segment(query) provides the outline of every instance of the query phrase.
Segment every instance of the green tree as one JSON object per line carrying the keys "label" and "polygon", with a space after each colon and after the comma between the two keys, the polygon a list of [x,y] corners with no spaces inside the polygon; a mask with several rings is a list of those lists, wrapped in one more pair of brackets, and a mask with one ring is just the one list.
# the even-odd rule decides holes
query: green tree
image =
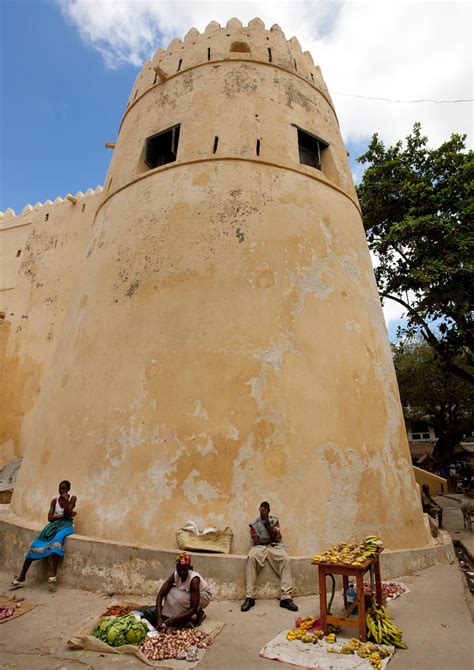
{"label": "green tree", "polygon": [[448,462],[456,445],[461,441],[463,435],[470,433],[474,428],[474,386],[448,371],[444,363],[427,343],[420,339],[413,341],[400,341],[392,346],[394,361],[405,418],[410,420],[427,422],[434,427],[438,439],[433,455],[441,465]]}
{"label": "green tree", "polygon": [[429,149],[427,137],[422,136],[420,124],[416,122],[404,145],[401,141],[387,148],[375,133],[366,153],[357,160],[367,166],[358,190],[369,246],[380,262],[375,271],[381,300],[392,299],[404,307],[408,324],[402,335],[418,334],[433,348],[451,372],[474,385],[474,332],[473,328],[474,288],[474,235],[473,230],[474,208],[473,194],[474,178],[474,152],[465,150],[465,137],[455,134],[438,148]]}

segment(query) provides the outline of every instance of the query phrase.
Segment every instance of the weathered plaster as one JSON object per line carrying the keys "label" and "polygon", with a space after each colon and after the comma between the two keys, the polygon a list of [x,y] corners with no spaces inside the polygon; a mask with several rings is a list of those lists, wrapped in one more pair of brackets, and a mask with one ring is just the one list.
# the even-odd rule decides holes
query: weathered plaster
{"label": "weathered plaster", "polygon": [[[77,533],[114,542],[175,547],[175,531],[190,518],[202,526],[230,526],[234,533],[233,552],[244,555],[249,547],[248,523],[265,497],[279,517],[290,554],[307,556],[335,540],[358,538],[368,531],[378,533],[392,550],[422,547],[429,541],[412,472],[387,335],[346,153],[321,74],[294,41],[287,42],[280,30],[232,25],[173,45],[146,64],[133,87],[102,194],[89,209],[88,226],[70,203],[54,205],[65,214],[57,232],[28,230],[35,253],[29,250],[12,302],[15,313],[24,314],[33,340],[21,338],[18,359],[25,366],[29,356],[42,367],[27,415],[18,418],[25,456],[12,503],[13,512],[38,524],[57,481],[69,477],[79,498]],[[180,122],[177,161],[149,171],[143,160],[145,138]],[[296,125],[329,141],[321,171],[299,163]],[[228,51],[235,40],[248,41],[251,55]],[[16,341],[9,330],[5,354],[12,359]],[[20,370],[15,382],[24,407],[25,401]],[[153,64],[171,75],[157,81]],[[97,495],[106,492],[97,515]],[[9,235],[26,235],[20,226]]]}

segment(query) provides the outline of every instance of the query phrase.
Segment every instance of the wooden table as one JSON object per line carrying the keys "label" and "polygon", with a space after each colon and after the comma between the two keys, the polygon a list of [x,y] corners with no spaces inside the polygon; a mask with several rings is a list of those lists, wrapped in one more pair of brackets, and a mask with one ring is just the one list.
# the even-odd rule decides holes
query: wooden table
{"label": "wooden table", "polygon": [[[354,566],[336,563],[311,563],[318,566],[320,602],[320,613],[321,627],[326,635],[328,631],[328,623],[337,626],[345,626],[359,629],[359,639],[364,642],[367,638],[366,623],[366,612],[363,580],[364,574],[373,568],[375,578],[376,602],[378,607],[382,606],[382,588],[380,566],[380,551],[360,566]],[[340,617],[327,612],[327,601],[326,578],[327,574],[343,576],[344,611]],[[353,577],[356,585],[357,600],[348,607],[346,594],[349,584],[349,577]],[[355,607],[359,608],[357,618],[349,618]]]}

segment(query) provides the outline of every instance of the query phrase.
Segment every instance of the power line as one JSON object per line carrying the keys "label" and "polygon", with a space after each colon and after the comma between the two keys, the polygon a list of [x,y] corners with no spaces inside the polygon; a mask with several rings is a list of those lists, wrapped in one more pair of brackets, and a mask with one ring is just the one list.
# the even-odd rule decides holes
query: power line
{"label": "power line", "polygon": [[443,104],[455,104],[469,102],[474,102],[474,99],[439,100],[433,99],[425,99],[403,100],[399,100],[380,97],[373,97],[365,96],[357,94],[351,94],[334,91],[330,91],[329,89],[325,89],[332,94],[341,96],[358,98],[364,100],[381,101],[400,104],[428,103]]}

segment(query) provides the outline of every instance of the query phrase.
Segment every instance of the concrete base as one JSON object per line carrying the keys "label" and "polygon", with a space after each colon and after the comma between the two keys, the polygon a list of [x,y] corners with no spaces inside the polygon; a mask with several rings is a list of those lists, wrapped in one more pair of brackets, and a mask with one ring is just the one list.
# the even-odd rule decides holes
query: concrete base
{"label": "concrete base", "polygon": [[[83,589],[96,592],[133,593],[155,595],[160,583],[173,572],[177,549],[159,549],[147,546],[126,545],[85,536],[73,535],[66,540],[66,555],[59,574],[60,583],[68,587]],[[245,597],[245,555],[225,555],[193,553],[193,567],[210,581],[215,600],[235,600]],[[450,537],[446,532],[440,532],[435,544],[423,548],[394,551],[385,550],[382,556],[382,577],[386,579],[412,574],[436,564],[453,562],[455,557]],[[12,515],[5,506],[0,512],[0,562],[2,569],[16,575],[20,570],[25,552],[40,528]],[[317,568],[310,564],[310,557],[292,556],[291,562],[295,596],[317,594]],[[266,564],[259,576],[259,586],[257,592],[258,598],[273,598],[279,596],[279,580]],[[30,582],[46,580],[48,561],[38,561],[31,568],[27,578]]]}

